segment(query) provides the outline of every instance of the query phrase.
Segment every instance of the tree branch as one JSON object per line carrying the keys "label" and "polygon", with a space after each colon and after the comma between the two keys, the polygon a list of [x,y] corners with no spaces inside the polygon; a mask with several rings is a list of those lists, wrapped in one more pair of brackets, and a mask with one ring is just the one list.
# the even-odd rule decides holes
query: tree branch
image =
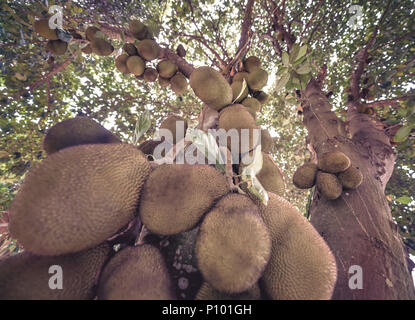
{"label": "tree branch", "polygon": [[396,97],[396,98],[380,100],[364,104],[368,107],[374,108],[384,106],[393,106],[398,107],[399,105],[398,101],[403,101],[407,100],[412,97],[410,96],[404,96],[400,97]]}

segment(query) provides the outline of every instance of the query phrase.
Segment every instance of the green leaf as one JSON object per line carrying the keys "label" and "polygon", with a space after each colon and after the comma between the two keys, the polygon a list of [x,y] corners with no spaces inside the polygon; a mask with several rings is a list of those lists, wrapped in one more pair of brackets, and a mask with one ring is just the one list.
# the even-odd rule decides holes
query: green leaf
{"label": "green leaf", "polygon": [[244,77],[243,80],[243,81],[241,90],[237,97],[234,99],[233,103],[239,99],[247,87],[247,83]]}
{"label": "green leaf", "polygon": [[276,74],[279,76],[280,76],[286,73],[287,71],[288,73],[288,69],[287,67],[283,67],[279,69]]}
{"label": "green leaf", "polygon": [[307,45],[304,45],[300,47],[297,57],[296,56],[295,61],[299,60],[300,58],[304,57],[307,51]]}
{"label": "green leaf", "polygon": [[401,127],[397,132],[394,137],[394,142],[402,142],[406,140],[409,135],[411,131],[414,126],[413,125],[409,126],[408,125]]}
{"label": "green leaf", "polygon": [[288,53],[284,51],[282,54],[282,61],[285,67],[286,65],[288,68],[289,64],[289,57]]}
{"label": "green leaf", "polygon": [[226,170],[225,164],[226,164],[225,158],[218,146],[215,137],[211,133],[207,133],[203,131],[198,129],[194,129],[189,133],[190,139],[195,146],[204,154],[207,159],[212,159],[212,158],[216,159],[216,168],[224,174]]}
{"label": "green leaf", "polygon": [[396,201],[402,204],[408,205],[412,200],[410,197],[406,196],[402,196],[398,198],[397,197]]}
{"label": "green leaf", "polygon": [[275,90],[277,91],[277,92],[281,90],[285,87],[288,82],[290,78],[290,73],[287,72],[287,73],[282,76],[277,83]]}
{"label": "green leaf", "polygon": [[304,63],[297,68],[296,71],[298,74],[302,75],[310,73],[311,71],[310,65],[306,62],[307,63]]}
{"label": "green leaf", "polygon": [[139,140],[148,130],[151,126],[151,122],[150,115],[148,111],[146,111],[140,115],[136,123],[135,129],[133,137],[133,143],[134,145],[138,145]]}
{"label": "green leaf", "polygon": [[298,44],[294,44],[291,48],[290,53],[289,60],[292,64],[296,59],[297,61],[297,57],[300,50],[300,46]]}

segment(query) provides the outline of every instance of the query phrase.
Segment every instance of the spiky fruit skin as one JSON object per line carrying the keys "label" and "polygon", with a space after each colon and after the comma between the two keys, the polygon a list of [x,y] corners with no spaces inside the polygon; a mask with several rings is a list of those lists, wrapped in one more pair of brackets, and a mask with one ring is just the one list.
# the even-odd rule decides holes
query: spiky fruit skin
{"label": "spiky fruit skin", "polygon": [[232,81],[235,82],[239,81],[243,82],[244,78],[247,82],[247,80],[249,73],[247,72],[239,72],[235,74]]}
{"label": "spiky fruit skin", "polygon": [[126,43],[123,45],[123,49],[129,56],[133,56],[138,55],[138,53],[137,49],[133,43]]}
{"label": "spiky fruit skin", "polygon": [[29,171],[11,206],[10,232],[28,251],[40,255],[58,255],[80,251],[97,245],[114,234],[134,218],[141,189],[150,171],[150,166],[143,153],[133,146],[125,144],[90,144],[66,148],[49,156]]}
{"label": "spiky fruit skin", "polygon": [[351,163],[350,159],[343,153],[338,151],[334,151],[336,152],[330,152],[324,153],[318,156],[318,168],[323,171],[329,173],[338,173],[342,172],[346,170],[350,167]]}
{"label": "spiky fruit skin", "polygon": [[[72,254],[52,257],[37,256],[26,251],[6,258],[0,259],[0,300],[83,300],[95,298],[94,286],[100,271],[110,252],[110,246],[105,243],[94,248]],[[51,278],[56,272],[49,273],[50,266],[61,266],[63,283],[62,289],[58,289],[52,290],[49,286],[49,282]]]}
{"label": "spiky fruit skin", "polygon": [[95,38],[95,34],[100,31],[100,29],[96,27],[90,26],[92,27],[88,27],[85,32],[85,36],[87,40],[91,41]]}
{"label": "spiky fruit skin", "polygon": [[145,25],[139,21],[138,20],[134,20],[129,22],[129,29],[130,31],[136,39],[141,40],[145,39],[147,31],[147,29]]}
{"label": "spiky fruit skin", "polygon": [[249,72],[247,83],[248,81],[248,85],[251,90],[258,91],[262,89],[263,87],[267,85],[268,79],[268,74],[265,70],[261,69],[257,69],[250,73]]}
{"label": "spiky fruit skin", "polygon": [[324,197],[330,200],[334,200],[340,197],[342,192],[342,185],[337,177],[333,174],[327,173],[320,171],[317,172],[316,184],[317,188]]}
{"label": "spiky fruit skin", "polygon": [[244,62],[244,67],[246,71],[250,73],[253,72],[261,67],[261,63],[260,59],[254,56],[249,56]]}
{"label": "spiky fruit skin", "polygon": [[129,57],[127,54],[120,54],[115,60],[115,65],[116,67],[121,73],[128,74],[130,73],[127,66],[126,62]]}
{"label": "spiky fruit skin", "polygon": [[131,56],[127,59],[126,64],[129,72],[137,76],[141,76],[144,72],[145,68],[145,64],[142,58],[138,56]]}
{"label": "spiky fruit skin", "polygon": [[170,85],[170,80],[162,77],[160,76],[159,75],[158,82],[161,87],[166,87]]}
{"label": "spiky fruit skin", "polygon": [[173,77],[176,73],[178,69],[177,65],[171,61],[169,60],[162,60],[164,61],[160,61],[157,65],[157,71],[159,72],[160,76],[166,79],[169,79]]}
{"label": "spiky fruit skin", "polygon": [[273,140],[268,131],[264,129],[261,129],[261,148],[262,152],[267,153],[271,153],[273,148],[273,144],[274,144]]}
{"label": "spiky fruit skin", "polygon": [[56,30],[50,29],[49,26],[49,19],[42,19],[34,22],[34,28],[35,32],[36,32],[43,37],[49,40],[58,40],[59,38],[57,34]]}
{"label": "spiky fruit skin", "polygon": [[275,194],[269,193],[269,201],[267,206],[260,205],[260,213],[271,235],[272,241],[272,250],[270,260],[261,279],[263,287],[270,298],[275,300],[330,299],[335,285],[337,274],[336,262],[329,248],[321,236],[301,213],[287,201]]}
{"label": "spiky fruit skin", "polygon": [[179,44],[177,48],[176,52],[179,57],[184,58],[186,55],[186,51],[182,44]]}
{"label": "spiky fruit skin", "polygon": [[157,234],[164,235],[173,235],[193,228],[199,221],[205,212],[212,206],[214,201],[229,192],[229,187],[224,176],[214,168],[208,165],[164,164],[153,170],[146,182],[142,193],[139,210],[140,217],[144,225],[151,231]]}
{"label": "spiky fruit skin", "polygon": [[153,82],[157,80],[158,74],[157,70],[153,68],[146,68],[144,72],[143,77],[146,82]]}
{"label": "spiky fruit skin", "polygon": [[55,55],[62,55],[66,53],[68,47],[68,43],[60,40],[49,40],[47,44],[47,49],[53,53]]}
{"label": "spiky fruit skin", "polygon": [[266,104],[269,98],[268,94],[266,94],[266,93],[262,91],[258,91],[254,96],[261,104]]}
{"label": "spiky fruit skin", "polygon": [[87,117],[77,117],[68,119],[58,123],[48,130],[43,141],[43,147],[46,152],[49,155],[62,149],[73,146],[85,144],[116,143],[121,143],[121,140],[115,135],[98,123],[92,119]]}
{"label": "spiky fruit skin", "polygon": [[338,174],[338,178],[342,185],[345,189],[354,189],[358,187],[362,182],[363,180],[363,176],[360,170],[354,167],[349,167],[347,170]]}
{"label": "spiky fruit skin", "polygon": [[[160,125],[160,129],[167,129],[172,133],[173,137],[173,144],[175,144],[184,138],[188,127],[188,124],[186,120],[179,116],[174,115],[170,116],[164,120],[162,122]],[[183,122],[183,134],[180,134],[177,138],[177,122]]]}
{"label": "spiky fruit skin", "polygon": [[218,110],[232,103],[232,89],[224,77],[217,71],[209,67],[199,67],[192,72],[190,76],[190,85],[194,92],[197,97],[205,103],[212,109]]}
{"label": "spiky fruit skin", "polygon": [[317,165],[313,163],[306,163],[298,168],[294,174],[293,177],[293,183],[297,188],[304,189],[312,188],[315,185],[316,177],[318,169]]}
{"label": "spiky fruit skin", "polygon": [[256,113],[261,111],[261,106],[260,102],[256,99],[251,97],[248,97],[242,101],[242,104],[247,108],[249,112],[255,116]]}
{"label": "spiky fruit skin", "polygon": [[144,39],[139,42],[137,46],[137,50],[140,56],[146,60],[149,61],[156,59],[159,55],[161,50],[159,45],[158,45],[156,41],[149,39]]}
{"label": "spiky fruit skin", "polygon": [[[266,226],[259,215],[258,210],[254,203],[245,196],[236,194],[230,194],[221,199],[217,204],[205,217],[201,225],[195,247],[198,266],[205,280],[215,289],[227,293],[241,293],[251,288],[258,280],[262,274],[270,257],[271,247],[271,238]],[[248,202],[250,204],[240,205],[244,202]]]}
{"label": "spiky fruit skin", "polygon": [[187,79],[182,73],[178,72],[177,74],[170,79],[171,88],[175,93],[179,95],[183,94],[187,91],[188,87],[188,84]]}
{"label": "spiky fruit skin", "polygon": [[[225,108],[220,112],[219,117],[219,121],[218,125],[219,129],[223,129],[227,131],[227,132],[232,129],[236,129],[239,135],[239,153],[244,153],[254,149],[259,142],[260,136],[260,129],[256,124],[255,120],[249,112],[243,105],[239,104],[235,104]],[[249,139],[243,139],[242,134],[242,129],[247,129],[249,134]],[[228,149],[234,153],[230,137],[228,137],[227,141],[227,145]],[[258,129],[258,134],[254,134],[254,129]]]}
{"label": "spiky fruit skin", "polygon": [[258,300],[261,298],[261,294],[260,289],[258,284],[256,284],[250,289],[244,292],[237,294],[227,294],[219,291],[215,289],[210,285],[206,282],[204,282],[196,295],[195,300]]}
{"label": "spiky fruit skin", "polygon": [[100,278],[97,293],[98,299],[103,300],[170,300],[175,299],[172,283],[166,266],[162,256],[158,249],[150,245],[147,244],[135,247],[127,247],[115,255],[108,263],[105,267]]}
{"label": "spiky fruit skin", "polygon": [[92,51],[96,54],[100,56],[109,56],[114,51],[114,47],[107,41],[103,39],[99,38],[94,38],[90,43]]}
{"label": "spiky fruit skin", "polygon": [[270,155],[263,153],[263,166],[259,172],[256,176],[260,182],[263,187],[268,191],[274,193],[278,195],[283,195],[285,191],[285,185],[282,172],[279,167],[275,163]]}
{"label": "spiky fruit skin", "polygon": [[243,82],[241,81],[234,81],[231,86],[233,95],[232,101],[236,102],[234,103],[239,103],[247,97],[249,92],[248,89],[247,85],[245,85],[245,87],[243,91],[242,91],[243,86]]}

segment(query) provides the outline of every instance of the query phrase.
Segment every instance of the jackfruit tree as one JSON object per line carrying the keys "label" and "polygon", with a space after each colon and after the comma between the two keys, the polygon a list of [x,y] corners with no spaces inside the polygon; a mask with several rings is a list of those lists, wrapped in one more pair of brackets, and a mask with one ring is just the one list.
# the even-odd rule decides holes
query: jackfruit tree
{"label": "jackfruit tree", "polygon": [[[366,1],[355,5],[337,1],[275,1],[271,0],[221,1],[84,1],[7,1],[1,4],[0,39],[0,114],[0,187],[2,193],[0,219],[0,299],[345,299],[415,299],[410,253],[415,254],[414,194],[415,120],[414,74],[415,70],[414,1]],[[72,284],[55,295],[48,290],[48,266],[61,264]],[[220,148],[207,134],[209,129],[234,130],[240,138],[246,129],[250,136],[246,145],[226,138]],[[170,144],[153,137],[157,130],[169,129],[174,135]],[[62,26],[53,30],[48,23],[51,19],[59,20],[59,11],[50,11],[52,4],[61,7]],[[201,164],[213,153],[227,156],[225,163]],[[181,152],[197,154],[195,163],[179,164]],[[360,266],[362,283],[355,287],[350,269]],[[171,160],[169,164],[158,164],[158,148],[168,144],[161,156]],[[210,146],[210,153],[199,152],[202,146]],[[182,133],[176,123],[185,123]]]}

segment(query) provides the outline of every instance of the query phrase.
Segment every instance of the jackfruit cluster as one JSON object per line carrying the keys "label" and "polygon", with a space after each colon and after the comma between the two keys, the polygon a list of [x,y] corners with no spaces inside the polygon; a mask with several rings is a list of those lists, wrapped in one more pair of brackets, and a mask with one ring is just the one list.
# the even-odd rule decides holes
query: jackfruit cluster
{"label": "jackfruit cluster", "polygon": [[363,182],[363,176],[360,170],[356,167],[351,166],[351,160],[343,153],[338,151],[322,153],[318,158],[318,162],[317,164],[309,162],[299,167],[293,175],[293,182],[295,186],[301,189],[306,189],[311,188],[315,185],[321,194],[326,198],[332,200],[338,199],[341,195],[344,189],[348,190],[355,189]]}
{"label": "jackfruit cluster", "polygon": [[114,50],[114,48],[110,42],[105,39],[101,36],[102,33],[100,29],[96,27],[92,26],[91,26],[86,29],[85,34],[86,40],[90,42],[83,48],[83,52],[86,53],[93,53],[100,56],[108,56],[112,54]]}
{"label": "jackfruit cluster", "polygon": [[66,53],[68,47],[68,43],[59,39],[57,29],[51,29],[49,26],[49,18],[43,18],[35,21],[33,27],[34,31],[44,38],[48,40],[46,46],[47,50],[51,52],[52,54],[57,55],[62,55]]}

